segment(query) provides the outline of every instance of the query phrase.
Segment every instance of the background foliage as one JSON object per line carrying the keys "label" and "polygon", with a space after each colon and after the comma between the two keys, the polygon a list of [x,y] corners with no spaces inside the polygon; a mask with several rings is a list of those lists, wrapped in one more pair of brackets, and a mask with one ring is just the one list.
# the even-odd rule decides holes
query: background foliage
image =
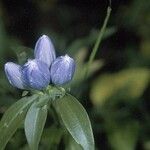
{"label": "background foliage", "polygon": [[[89,114],[94,134],[96,145],[96,149],[133,150],[150,150],[150,109],[149,94],[150,38],[150,1],[144,0],[122,0],[120,1],[116,0],[112,1],[112,14],[104,37],[95,59],[90,68],[88,80],[83,80],[83,68],[86,67],[90,53],[104,19],[106,13],[107,1],[103,0],[76,1],[72,0],[47,0],[43,1],[39,0],[27,0],[17,1],[1,0],[0,3],[0,87],[0,118],[9,106],[21,97],[22,91],[15,89],[9,84],[4,74],[3,65],[8,61],[12,61],[21,63],[25,62],[27,57],[31,55],[33,51],[35,42],[41,34],[46,34],[50,36],[56,48],[57,54],[63,54],[66,52],[76,59],[77,67],[76,73],[74,79],[71,84],[66,86],[71,88],[71,93],[79,99]],[[57,122],[49,115],[46,124],[39,149],[57,149],[57,144],[60,149],[66,149],[71,150],[80,148],[75,146],[73,139],[65,137],[66,140],[62,140],[62,129],[52,125]],[[23,150],[28,149],[22,128],[20,128],[10,141],[6,149],[14,150],[19,149]],[[70,143],[67,148],[66,143]]]}

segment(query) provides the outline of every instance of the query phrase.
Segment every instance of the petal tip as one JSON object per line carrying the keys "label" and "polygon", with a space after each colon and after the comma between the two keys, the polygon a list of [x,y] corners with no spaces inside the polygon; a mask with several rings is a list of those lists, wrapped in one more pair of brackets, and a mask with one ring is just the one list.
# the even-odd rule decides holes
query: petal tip
{"label": "petal tip", "polygon": [[43,34],[40,38],[45,39],[43,38],[49,39],[49,37],[47,35]]}
{"label": "petal tip", "polygon": [[21,66],[12,62],[7,62],[4,66],[4,68],[6,76],[8,79],[10,83],[11,84],[15,87],[19,88],[20,89],[24,89],[24,85],[22,79]]}

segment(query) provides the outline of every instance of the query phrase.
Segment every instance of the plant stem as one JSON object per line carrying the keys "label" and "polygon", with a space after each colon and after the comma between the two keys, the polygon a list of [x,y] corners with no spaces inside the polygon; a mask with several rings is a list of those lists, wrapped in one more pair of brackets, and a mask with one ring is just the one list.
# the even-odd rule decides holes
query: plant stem
{"label": "plant stem", "polygon": [[88,63],[85,69],[85,76],[84,74],[85,79],[87,79],[89,71],[89,69],[94,59],[97,52],[98,48],[99,47],[102,40],[103,35],[104,35],[107,24],[111,13],[111,0],[110,2],[110,6],[108,6],[107,11],[107,13],[102,27],[100,31],[97,39],[91,53]]}

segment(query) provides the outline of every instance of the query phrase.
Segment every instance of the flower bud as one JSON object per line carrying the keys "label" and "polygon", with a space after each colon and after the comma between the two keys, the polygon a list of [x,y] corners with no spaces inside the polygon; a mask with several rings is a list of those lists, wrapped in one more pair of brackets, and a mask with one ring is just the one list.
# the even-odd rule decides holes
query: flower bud
{"label": "flower bud", "polygon": [[45,35],[44,35],[40,37],[36,43],[35,48],[34,55],[36,59],[38,59],[43,62],[47,64],[49,68],[51,64],[56,58],[55,50],[53,45],[49,37]]}
{"label": "flower bud", "polygon": [[48,86],[48,85],[50,81],[50,72],[48,66],[44,63],[39,60],[35,59],[31,60],[27,60],[29,61],[23,66],[22,72],[23,80],[24,84],[31,88],[35,89],[40,90]]}
{"label": "flower bud", "polygon": [[19,88],[20,89],[24,89],[24,86],[22,78],[21,66],[16,64],[12,62],[7,62],[4,67],[5,68],[5,72],[8,79],[10,83],[11,84],[15,87]]}
{"label": "flower bud", "polygon": [[72,78],[75,71],[75,64],[74,60],[67,55],[63,56],[61,56],[56,59],[52,64],[50,71],[52,83],[58,85],[64,84],[70,81]]}

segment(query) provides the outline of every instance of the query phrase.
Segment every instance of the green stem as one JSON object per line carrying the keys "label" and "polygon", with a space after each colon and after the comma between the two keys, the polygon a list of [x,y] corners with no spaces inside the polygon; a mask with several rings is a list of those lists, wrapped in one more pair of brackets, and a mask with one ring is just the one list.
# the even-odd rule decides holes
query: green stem
{"label": "green stem", "polygon": [[107,24],[111,13],[111,0],[110,2],[110,6],[108,6],[107,11],[107,13],[102,27],[99,33],[98,37],[94,46],[92,50],[92,52],[89,59],[87,66],[85,69],[85,76],[84,74],[85,79],[87,79],[89,71],[89,69],[94,59],[97,52],[99,46],[102,40],[103,35],[104,35]]}

